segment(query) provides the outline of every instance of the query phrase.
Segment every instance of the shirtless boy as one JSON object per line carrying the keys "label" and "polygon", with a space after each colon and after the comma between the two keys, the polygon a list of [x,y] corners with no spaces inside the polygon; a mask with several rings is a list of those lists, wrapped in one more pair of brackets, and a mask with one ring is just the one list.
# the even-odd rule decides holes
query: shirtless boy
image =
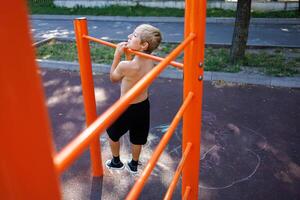
{"label": "shirtless boy", "polygon": [[[128,130],[131,144],[132,158],[130,162],[125,163],[128,171],[132,173],[137,173],[138,163],[139,158],[142,147],[147,141],[150,121],[150,106],[148,96],[148,89],[146,89],[137,97],[127,109],[107,130],[108,135],[113,158],[111,160],[107,160],[105,164],[108,169],[124,169],[124,165],[120,159],[120,144],[119,140]],[[121,81],[121,92],[120,96],[123,96],[137,82],[154,67],[153,61],[136,55],[133,60],[127,61],[121,61],[121,57],[124,53],[124,48],[128,48],[146,53],[150,53],[159,46],[161,39],[161,34],[159,29],[147,24],[142,24],[135,29],[128,37],[128,41],[119,43],[115,51],[114,58],[111,68],[110,75],[110,79],[113,83]]]}

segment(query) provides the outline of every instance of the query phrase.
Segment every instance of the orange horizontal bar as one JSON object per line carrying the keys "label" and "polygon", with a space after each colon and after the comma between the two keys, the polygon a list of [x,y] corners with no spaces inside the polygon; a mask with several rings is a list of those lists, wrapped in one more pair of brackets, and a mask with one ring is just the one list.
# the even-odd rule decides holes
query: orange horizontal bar
{"label": "orange horizontal bar", "polygon": [[[137,51],[132,50],[130,49],[126,49],[128,52],[133,53],[137,55],[145,57],[156,61],[161,61],[165,59],[157,56],[156,56],[144,53]],[[116,48],[117,45],[100,39],[95,38],[90,36],[85,35],[82,37],[98,43],[114,48]],[[171,61],[170,64],[171,65],[177,68],[182,69],[183,69],[183,64],[175,61]]]}
{"label": "orange horizontal bar", "polygon": [[175,189],[181,173],[186,159],[189,153],[192,146],[192,143],[188,142],[187,145],[181,160],[176,170],[172,181],[166,193],[164,200],[168,200],[172,199],[172,196]]}
{"label": "orange horizontal bar", "polygon": [[[142,56],[147,58],[152,59],[156,61],[161,61],[165,58],[163,58],[149,54],[144,53],[137,51],[132,50],[130,49],[126,49],[131,53],[133,53],[137,55]],[[179,69],[183,69],[183,64],[175,61],[171,61],[170,64],[171,65]]]}
{"label": "orange horizontal bar", "polygon": [[187,200],[191,190],[191,187],[189,186],[187,186],[183,197],[183,200]]}
{"label": "orange horizontal bar", "polygon": [[190,92],[184,101],[181,107],[175,116],[167,131],[164,135],[154,152],[143,172],[139,179],[137,180],[135,184],[126,198],[126,200],[130,200],[137,199],[144,186],[146,182],[157,162],[162,152],[168,143],[176,128],[179,122],[180,121],[185,110],[191,101],[193,96],[193,92]]}
{"label": "orange horizontal bar", "polygon": [[103,40],[96,38],[86,35],[82,35],[84,36],[82,37],[92,41],[105,45],[113,48],[116,48],[117,45]]}
{"label": "orange horizontal bar", "polygon": [[170,61],[174,59],[189,43],[191,41],[195,38],[195,34],[192,33],[179,45],[161,62],[155,67],[139,81],[123,96],[118,100],[100,116],[96,120],[74,139],[54,157],[54,161],[57,172],[62,172],[86,149],[93,139],[95,139],[118,117],[141,92],[145,90],[162,71],[162,70],[166,68]]}

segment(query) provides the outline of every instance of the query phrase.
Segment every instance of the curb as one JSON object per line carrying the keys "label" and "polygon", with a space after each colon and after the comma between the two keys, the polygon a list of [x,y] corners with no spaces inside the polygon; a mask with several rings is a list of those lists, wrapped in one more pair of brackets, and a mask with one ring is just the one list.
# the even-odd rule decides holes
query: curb
{"label": "curb", "polygon": [[[221,81],[237,83],[246,84],[262,85],[266,86],[277,87],[300,88],[300,76],[294,77],[283,77],[281,78],[277,77],[273,77],[262,75],[245,73],[245,72],[234,73],[216,72],[204,71],[204,81]],[[79,64],[75,62],[58,61],[44,60],[40,59],[36,59],[37,63],[41,68],[54,69],[68,70],[73,71],[79,71]],[[174,68],[168,68],[162,72],[158,77],[165,78],[178,79],[182,79],[183,77],[182,71]],[[103,64],[98,64],[92,63],[93,74],[97,74],[108,73],[110,72],[110,66]]]}
{"label": "curb", "polygon": [[[166,22],[170,23],[174,22],[175,23],[183,23],[185,18],[181,17],[143,17],[137,16],[133,17],[115,16],[84,16],[90,21],[116,21],[139,22],[157,22],[166,23]],[[299,25],[300,23],[300,19],[298,18],[251,18],[250,24],[294,24]],[[50,20],[72,20],[79,17],[82,17],[82,15],[30,15],[30,19],[33,20],[41,20],[45,19]],[[230,24],[235,23],[235,18],[221,17],[207,17],[206,23],[219,23]]]}

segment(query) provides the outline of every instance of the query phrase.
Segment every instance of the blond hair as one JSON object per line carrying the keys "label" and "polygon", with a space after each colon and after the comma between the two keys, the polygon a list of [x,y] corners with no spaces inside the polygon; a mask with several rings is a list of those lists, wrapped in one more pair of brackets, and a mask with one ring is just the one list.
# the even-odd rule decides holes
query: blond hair
{"label": "blond hair", "polygon": [[151,25],[147,24],[141,24],[143,25],[139,25],[136,29],[137,29],[141,30],[140,38],[142,43],[146,42],[148,43],[148,47],[147,50],[145,50],[146,53],[150,53],[158,47],[161,42],[162,38],[162,35],[159,29]]}

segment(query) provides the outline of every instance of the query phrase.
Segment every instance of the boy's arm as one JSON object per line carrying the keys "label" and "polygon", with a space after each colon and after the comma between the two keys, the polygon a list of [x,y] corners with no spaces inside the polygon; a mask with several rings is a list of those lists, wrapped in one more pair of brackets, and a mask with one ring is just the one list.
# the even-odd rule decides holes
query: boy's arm
{"label": "boy's arm", "polygon": [[110,80],[113,82],[117,82],[121,80],[123,78],[124,74],[123,66],[123,62],[121,62],[121,57],[124,52],[124,47],[126,46],[126,42],[122,42],[118,44],[116,49],[115,52],[113,61],[110,72]]}
{"label": "boy's arm", "polygon": [[118,68],[118,66],[121,60],[121,56],[119,55],[115,55],[114,58],[111,68],[110,73],[110,79],[112,82],[116,82],[122,79],[122,77],[123,77],[121,72]]}
{"label": "boy's arm", "polygon": [[115,67],[113,67],[112,65],[110,75],[110,79],[113,83],[122,80],[123,77],[130,73],[130,61],[123,61],[119,62],[119,64]]}

